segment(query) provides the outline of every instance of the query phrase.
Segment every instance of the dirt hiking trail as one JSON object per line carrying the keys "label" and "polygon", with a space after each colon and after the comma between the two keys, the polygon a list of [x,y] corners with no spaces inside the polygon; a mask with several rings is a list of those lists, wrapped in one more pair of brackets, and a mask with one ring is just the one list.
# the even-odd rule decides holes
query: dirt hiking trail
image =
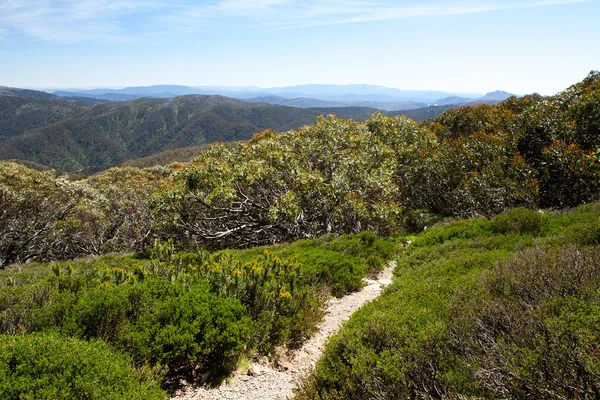
{"label": "dirt hiking trail", "polygon": [[327,305],[325,317],[319,325],[317,333],[298,350],[294,351],[288,359],[282,356],[276,358],[276,367],[260,364],[252,364],[247,374],[235,373],[229,383],[225,383],[216,388],[190,387],[171,399],[176,400],[284,400],[292,396],[292,390],[298,378],[307,372],[321,356],[327,339],[338,331],[343,323],[349,319],[351,315],[363,305],[379,296],[383,288],[391,282],[394,263],[390,263],[378,276],[376,280],[364,279],[366,286],[358,292],[345,296],[340,299],[331,299]]}

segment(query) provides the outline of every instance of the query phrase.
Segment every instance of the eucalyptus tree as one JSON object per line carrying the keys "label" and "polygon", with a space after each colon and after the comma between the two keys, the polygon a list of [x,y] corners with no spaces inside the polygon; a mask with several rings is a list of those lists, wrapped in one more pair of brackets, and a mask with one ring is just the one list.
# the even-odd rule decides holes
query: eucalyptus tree
{"label": "eucalyptus tree", "polygon": [[348,233],[369,230],[388,235],[398,229],[402,216],[402,205],[400,164],[410,158],[408,144],[418,136],[426,136],[417,124],[403,117],[392,119],[376,113],[370,120],[360,123],[342,120],[332,116],[318,119],[313,125],[302,127],[297,130],[277,134],[269,130],[255,135],[251,141],[229,148],[223,145],[215,145],[193,161],[189,167],[174,175],[171,186],[152,200],[160,230],[170,229],[173,234],[191,241],[217,247],[248,246],[316,236],[328,233]]}

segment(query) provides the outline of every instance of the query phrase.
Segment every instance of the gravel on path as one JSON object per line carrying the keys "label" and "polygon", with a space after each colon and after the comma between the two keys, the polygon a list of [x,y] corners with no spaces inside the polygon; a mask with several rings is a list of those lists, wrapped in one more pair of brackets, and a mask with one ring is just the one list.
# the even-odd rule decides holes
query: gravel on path
{"label": "gravel on path", "polygon": [[322,354],[324,346],[328,338],[339,330],[342,324],[349,319],[351,315],[363,305],[379,296],[383,287],[391,283],[395,263],[390,263],[378,276],[376,280],[364,279],[366,285],[359,291],[338,299],[333,298],[328,303],[325,317],[319,325],[317,333],[298,350],[293,353],[289,360],[280,359],[277,368],[269,365],[255,364],[250,368],[250,374],[235,373],[230,381],[216,388],[194,387],[189,387],[171,400],[284,400],[292,396],[295,383],[300,376],[307,373],[315,364]]}

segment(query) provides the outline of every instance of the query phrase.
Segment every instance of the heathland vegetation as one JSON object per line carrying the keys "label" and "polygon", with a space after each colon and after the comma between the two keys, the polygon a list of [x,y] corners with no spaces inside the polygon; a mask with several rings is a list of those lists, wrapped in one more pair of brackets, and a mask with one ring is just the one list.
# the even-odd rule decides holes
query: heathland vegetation
{"label": "heathland vegetation", "polygon": [[[361,288],[362,278],[378,271],[395,255],[395,243],[377,238],[373,233],[366,233],[309,240],[246,252],[220,252],[212,254],[202,250],[184,253],[175,250],[172,241],[157,244],[150,249],[127,256],[105,256],[90,260],[14,266],[0,272],[0,346],[0,394],[2,398],[15,399],[29,393],[35,398],[69,399],[75,393],[77,398],[164,398],[165,394],[158,389],[157,382],[166,388],[176,387],[180,380],[211,382],[227,375],[241,358],[271,354],[277,346],[296,347],[312,333],[322,316],[321,306],[329,293],[340,296]],[[110,352],[97,356],[110,347]]]}
{"label": "heathland vegetation", "polygon": [[379,298],[359,311],[327,345],[324,355],[311,375],[305,380],[295,399],[347,399],[462,398],[573,398],[597,398],[600,388],[600,374],[598,357],[600,304],[598,289],[600,266],[600,203],[593,203],[569,212],[544,213],[519,207],[492,219],[476,218],[459,221],[430,230],[410,239],[410,244],[398,262],[393,283]]}
{"label": "heathland vegetation", "polygon": [[[446,111],[437,118],[422,122],[375,113],[365,121],[355,122],[329,116],[299,129],[278,133],[267,129],[246,142],[212,145],[190,162],[148,168],[118,167],[84,178],[68,177],[10,162],[0,162],[0,269],[0,349],[0,397],[66,398],[82,390],[87,376],[98,374],[100,387],[112,379],[105,398],[159,398],[182,379],[211,383],[229,373],[241,358],[269,355],[279,346],[296,347],[315,330],[326,295],[340,296],[359,289],[363,279],[400,253],[394,282],[379,299],[360,311],[329,344],[322,360],[297,394],[299,399],[474,397],[497,398],[596,398],[600,392],[598,345],[598,282],[600,231],[600,73],[592,72],[585,80],[554,96],[512,97],[496,105],[480,105]],[[72,372],[75,359],[90,368]]]}

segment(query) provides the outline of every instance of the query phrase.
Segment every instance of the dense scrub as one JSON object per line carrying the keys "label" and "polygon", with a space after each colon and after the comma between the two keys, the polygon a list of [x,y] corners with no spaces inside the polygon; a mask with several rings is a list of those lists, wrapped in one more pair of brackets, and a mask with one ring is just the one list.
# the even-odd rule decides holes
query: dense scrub
{"label": "dense scrub", "polygon": [[164,167],[157,167],[150,169],[116,168],[83,180],[74,181],[62,176],[56,176],[53,171],[37,171],[13,162],[0,162],[0,269],[10,263],[34,260],[47,260],[66,259],[84,255],[95,255],[118,251],[134,251],[143,249],[152,243],[150,210],[148,200],[154,189],[167,179],[172,170]]}
{"label": "dense scrub", "polygon": [[[163,385],[177,384],[181,378],[209,382],[227,375],[235,366],[240,356],[270,355],[277,346],[296,347],[311,335],[322,316],[322,304],[329,292],[340,295],[359,289],[361,278],[378,270],[395,255],[395,245],[370,233],[335,238],[331,237],[245,252],[222,252],[211,254],[202,250],[186,253],[176,251],[172,242],[158,243],[148,251],[127,256],[106,256],[95,259],[11,267],[0,273],[0,333],[9,336],[38,338],[35,333],[51,334],[58,341],[78,340],[107,342],[113,350],[132,359],[137,368],[150,370],[164,378]],[[332,285],[336,276],[341,276],[353,284]],[[304,257],[304,248],[311,248],[309,257]],[[8,384],[13,385],[16,378],[10,375]],[[327,263],[334,263],[331,273]]]}
{"label": "dense scrub", "polygon": [[356,235],[346,235],[336,238],[331,235],[308,240],[299,241],[289,244],[266,247],[259,247],[235,252],[246,261],[257,256],[265,249],[274,255],[286,259],[293,259],[305,266],[311,285],[318,287],[325,287],[335,296],[339,297],[357,290],[363,285],[361,278],[368,275],[373,275],[382,270],[388,260],[392,259],[397,251],[395,242],[391,240],[380,240],[372,232],[363,232]]}
{"label": "dense scrub", "polygon": [[[445,216],[493,216],[514,207],[564,208],[598,200],[600,192],[600,133],[598,127],[600,75],[594,71],[583,81],[552,97],[534,95],[510,98],[494,106],[484,105],[448,110],[433,120],[419,124],[404,117],[388,117],[378,112],[363,122],[347,121],[330,116],[293,131],[278,133],[269,130],[255,135],[251,141],[230,145],[214,144],[189,163],[149,169],[117,168],[77,182],[3,161],[0,166],[0,266],[17,261],[63,259],[86,254],[139,250],[157,239],[175,238],[178,247],[192,249],[199,245],[211,249],[250,247],[317,237],[326,234],[356,233],[367,230],[384,235],[420,230]],[[151,131],[161,133],[150,117]],[[160,135],[143,145],[153,146]],[[94,107],[94,114],[110,105]]]}
{"label": "dense scrub", "polygon": [[53,400],[89,399],[94,400],[109,399],[118,400],[122,399],[157,400],[166,398],[166,394],[152,378],[152,374],[134,370],[128,358],[111,350],[108,346],[100,341],[89,342],[47,334],[33,334],[16,336],[0,335],[0,398],[7,400],[30,399]]}
{"label": "dense scrub", "polygon": [[600,204],[593,203],[572,211],[548,215],[524,209],[516,209],[491,219],[473,219],[460,221],[429,230],[413,239],[398,263],[395,273],[396,279],[380,298],[361,309],[329,344],[314,373],[306,380],[296,399],[451,398],[597,398],[600,388],[598,346],[600,339],[598,328],[600,305],[598,290],[600,266]]}
{"label": "dense scrub", "polygon": [[249,142],[232,147],[214,146],[194,160],[187,168],[172,176],[172,184],[152,199],[158,226],[182,241],[218,247],[254,246],[329,233],[345,233],[369,230],[385,235],[407,228],[426,226],[431,215],[483,216],[490,217],[517,206],[563,208],[597,200],[600,192],[600,136],[597,122],[600,75],[592,72],[585,80],[551,98],[534,95],[508,99],[495,106],[482,105],[446,111],[434,120],[419,124],[402,117],[389,118],[378,112],[364,122],[344,121],[333,116],[319,119],[314,125],[279,134],[267,131],[257,135]]}

